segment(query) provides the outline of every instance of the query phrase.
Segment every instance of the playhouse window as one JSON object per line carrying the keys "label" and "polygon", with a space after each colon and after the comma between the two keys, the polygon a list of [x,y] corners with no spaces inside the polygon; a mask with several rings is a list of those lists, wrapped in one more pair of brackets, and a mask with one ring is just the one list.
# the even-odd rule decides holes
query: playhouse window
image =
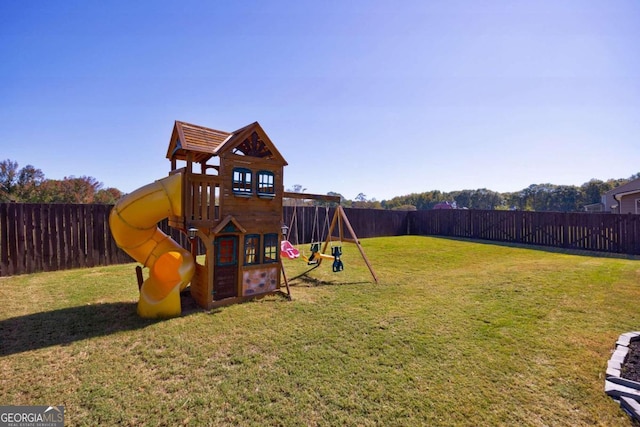
{"label": "playhouse window", "polygon": [[268,197],[273,197],[275,194],[275,183],[274,173],[269,171],[259,171],[257,174],[257,192],[259,196]]}
{"label": "playhouse window", "polygon": [[251,195],[252,191],[252,174],[251,170],[244,168],[233,168],[233,178],[232,189],[234,194],[239,195]]}
{"label": "playhouse window", "polygon": [[245,236],[245,241],[244,264],[246,265],[259,264],[260,262],[259,252],[260,248],[260,235],[253,234]]}
{"label": "playhouse window", "polygon": [[269,234],[264,234],[264,254],[263,258],[265,263],[273,263],[278,261],[278,234],[274,233]]}
{"label": "playhouse window", "polygon": [[237,238],[231,237],[222,237],[216,240],[217,250],[216,259],[217,257],[217,265],[221,266],[228,265],[232,265],[236,264],[236,246]]}

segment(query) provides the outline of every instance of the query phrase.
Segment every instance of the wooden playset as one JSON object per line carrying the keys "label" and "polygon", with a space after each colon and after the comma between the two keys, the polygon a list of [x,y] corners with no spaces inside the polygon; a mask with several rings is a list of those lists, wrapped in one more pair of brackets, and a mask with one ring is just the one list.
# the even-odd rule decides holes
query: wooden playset
{"label": "wooden playset", "polygon": [[[169,176],[127,195],[114,206],[110,220],[112,233],[119,246],[149,269],[149,277],[140,287],[139,315],[146,317],[167,317],[181,314],[180,293],[190,282],[190,293],[199,306],[207,309],[281,291],[281,282],[286,286],[286,295],[291,297],[280,256],[294,257],[296,249],[283,238],[283,197],[340,201],[328,196],[284,192],[283,170],[287,163],[260,125],[256,122],[230,133],[177,121],[174,126],[166,157],[172,162]],[[342,208],[338,206],[335,212],[329,237],[337,225],[339,238],[356,243],[375,280],[377,279]],[[186,251],[157,229],[156,224],[161,218],[168,218],[169,226],[182,230],[192,242],[191,252]],[[326,242],[323,249],[312,253],[318,263],[326,257],[338,262],[341,254],[326,255]],[[199,240],[206,250],[203,264],[195,261],[195,250]],[[343,223],[351,235],[351,240],[343,237]]]}
{"label": "wooden playset", "polygon": [[[191,294],[200,307],[209,308],[264,294],[279,290],[281,266],[279,262],[283,183],[283,168],[287,163],[257,122],[231,133],[214,130],[176,121],[166,157],[171,161],[171,174],[182,174],[184,179],[183,216],[169,216],[169,225],[187,231],[197,229],[196,237],[202,241],[206,249],[205,265],[197,264],[191,283]],[[177,168],[178,161],[187,162],[183,168]],[[199,164],[199,171],[194,171],[194,164]]]}

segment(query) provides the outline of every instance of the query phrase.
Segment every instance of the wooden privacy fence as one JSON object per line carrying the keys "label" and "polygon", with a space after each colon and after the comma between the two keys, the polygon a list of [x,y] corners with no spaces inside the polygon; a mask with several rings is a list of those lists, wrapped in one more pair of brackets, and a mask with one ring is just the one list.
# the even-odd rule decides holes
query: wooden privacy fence
{"label": "wooden privacy fence", "polygon": [[[287,239],[294,244],[300,244],[326,240],[328,229],[335,212],[335,208],[315,207],[292,207],[288,206],[283,208],[283,223],[290,228]],[[407,212],[398,211],[345,208],[343,208],[358,238],[405,235],[407,231]],[[333,233],[334,237],[338,236],[337,226]],[[294,212],[296,220],[293,220]]]}
{"label": "wooden privacy fence", "polygon": [[[448,237],[457,237],[531,245],[548,246],[576,250],[584,250],[634,255],[640,255],[640,215],[629,214],[540,212],[479,210],[445,210],[397,211],[362,209],[344,209],[359,238],[386,236],[410,235],[434,235]],[[297,224],[292,221],[294,209],[287,206],[284,213],[284,223],[290,227],[288,240],[293,243],[308,243],[314,240],[323,242],[326,238],[326,217],[325,208],[299,207],[295,209]],[[330,220],[333,215],[334,209],[330,208],[327,213]],[[314,231],[314,227],[318,227],[321,232]]]}
{"label": "wooden privacy fence", "polygon": [[[112,205],[94,204],[38,204],[0,203],[0,276],[6,276],[43,271],[50,271],[134,262],[126,253],[117,247],[109,229],[108,220]],[[189,243],[188,238],[177,230],[170,228],[166,220],[159,224],[160,228],[186,248]]]}
{"label": "wooden privacy fence", "polygon": [[[433,235],[497,241],[503,242],[635,255],[640,255],[640,215],[627,214],[623,215],[610,214],[467,210],[396,211],[361,209],[345,209],[350,222],[359,238],[407,235]],[[108,218],[112,206],[95,204],[34,204],[0,203],[0,277],[27,273],[133,262],[131,258],[116,246],[108,225]],[[289,241],[300,244],[325,240],[329,224],[324,222],[333,218],[334,209],[321,207],[284,207],[283,223],[291,227],[294,211],[296,221],[288,236]],[[188,238],[178,230],[169,227],[165,219],[158,226],[186,249],[191,247]],[[199,253],[204,253],[200,242]]]}
{"label": "wooden privacy fence", "polygon": [[636,255],[640,255],[640,215],[627,214],[539,212],[517,211],[463,210],[431,210],[410,212],[408,219],[408,234],[448,236],[532,245],[548,246],[576,250],[585,250]]}

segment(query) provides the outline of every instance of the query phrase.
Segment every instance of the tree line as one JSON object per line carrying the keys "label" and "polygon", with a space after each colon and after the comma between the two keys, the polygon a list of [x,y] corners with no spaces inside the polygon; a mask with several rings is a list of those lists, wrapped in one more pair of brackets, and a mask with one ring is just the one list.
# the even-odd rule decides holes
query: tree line
{"label": "tree line", "polygon": [[[545,212],[580,212],[585,210],[585,206],[601,202],[601,198],[604,193],[628,182],[640,178],[640,172],[627,178],[602,180],[592,179],[579,186],[571,185],[539,184],[533,184],[519,191],[508,193],[500,193],[484,188],[446,192],[434,190],[397,196],[389,200],[368,199],[362,192],[353,200],[347,200],[340,193],[330,192],[328,194],[341,197],[341,206],[357,208],[401,210],[427,210],[432,209],[441,203],[448,203],[459,209],[514,210]],[[301,185],[296,185],[287,191],[304,192]],[[320,204],[327,203],[308,201],[307,205]]]}
{"label": "tree line", "polygon": [[[586,205],[601,203],[601,197],[604,193],[633,180],[640,178],[640,172],[628,178],[603,180],[593,179],[579,186],[546,184],[533,184],[521,191],[501,193],[484,188],[480,189],[445,192],[434,190],[394,197],[389,200],[378,201],[374,198],[369,200],[362,192],[353,200],[347,200],[339,193],[331,192],[327,194],[341,197],[341,205],[346,207],[395,210],[429,210],[442,203],[448,203],[459,209],[503,210],[574,212],[584,211]],[[296,185],[289,191],[304,192],[301,185]],[[307,205],[313,205],[314,201],[308,201]],[[328,204],[325,202],[317,202],[317,204]]]}
{"label": "tree line", "polygon": [[579,186],[546,184],[533,184],[522,190],[515,192],[500,193],[486,189],[466,190],[449,192],[431,191],[395,197],[390,200],[383,200],[381,204],[383,209],[399,209],[420,210],[433,209],[438,203],[449,202],[454,202],[457,208],[496,210],[516,210],[572,212],[584,211],[586,205],[595,204],[601,202],[601,196],[606,192],[635,179],[640,178],[640,172],[628,178],[618,179],[610,179],[605,181],[593,179]]}
{"label": "tree line", "polygon": [[43,203],[77,203],[81,204],[94,203],[114,204],[123,194],[120,190],[113,188],[103,188],[103,184],[92,177],[88,176],[77,177],[73,176],[65,177],[61,180],[47,179],[41,170],[31,165],[27,165],[21,168],[17,162],[7,159],[0,162],[0,202]]}
{"label": "tree line", "polygon": [[[557,211],[565,212],[582,211],[586,205],[599,203],[604,193],[632,180],[640,178],[640,172],[628,178],[603,180],[593,179],[579,186],[544,184],[533,184],[522,190],[515,192],[500,193],[487,189],[463,190],[448,192],[434,190],[394,197],[392,199],[379,201],[374,198],[369,199],[365,194],[361,193],[353,200],[348,200],[338,192],[329,192],[328,195],[339,196],[343,207],[400,210],[424,210],[433,209],[437,204],[447,202],[459,208],[497,210]],[[0,202],[45,203],[95,203],[114,204],[125,194],[115,188],[103,188],[103,184],[90,176],[69,176],[61,180],[47,179],[42,171],[30,165],[20,168],[17,162],[7,159],[0,162]],[[301,185],[297,184],[287,191],[302,192],[306,189]],[[326,202],[297,202],[309,205],[318,204],[331,204]]]}

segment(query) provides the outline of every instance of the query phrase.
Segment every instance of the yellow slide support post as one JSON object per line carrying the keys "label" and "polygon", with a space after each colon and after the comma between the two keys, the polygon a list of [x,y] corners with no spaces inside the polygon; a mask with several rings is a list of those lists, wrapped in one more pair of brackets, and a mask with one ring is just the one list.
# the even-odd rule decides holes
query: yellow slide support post
{"label": "yellow slide support post", "polygon": [[147,318],[174,317],[181,315],[180,293],[190,282],[195,270],[195,264],[191,253],[179,245],[156,226],[159,221],[170,216],[182,216],[182,174],[176,174],[142,187],[119,200],[111,211],[109,222],[112,234],[118,246],[133,258],[149,269],[149,276],[142,285],[138,305],[138,315]]}

